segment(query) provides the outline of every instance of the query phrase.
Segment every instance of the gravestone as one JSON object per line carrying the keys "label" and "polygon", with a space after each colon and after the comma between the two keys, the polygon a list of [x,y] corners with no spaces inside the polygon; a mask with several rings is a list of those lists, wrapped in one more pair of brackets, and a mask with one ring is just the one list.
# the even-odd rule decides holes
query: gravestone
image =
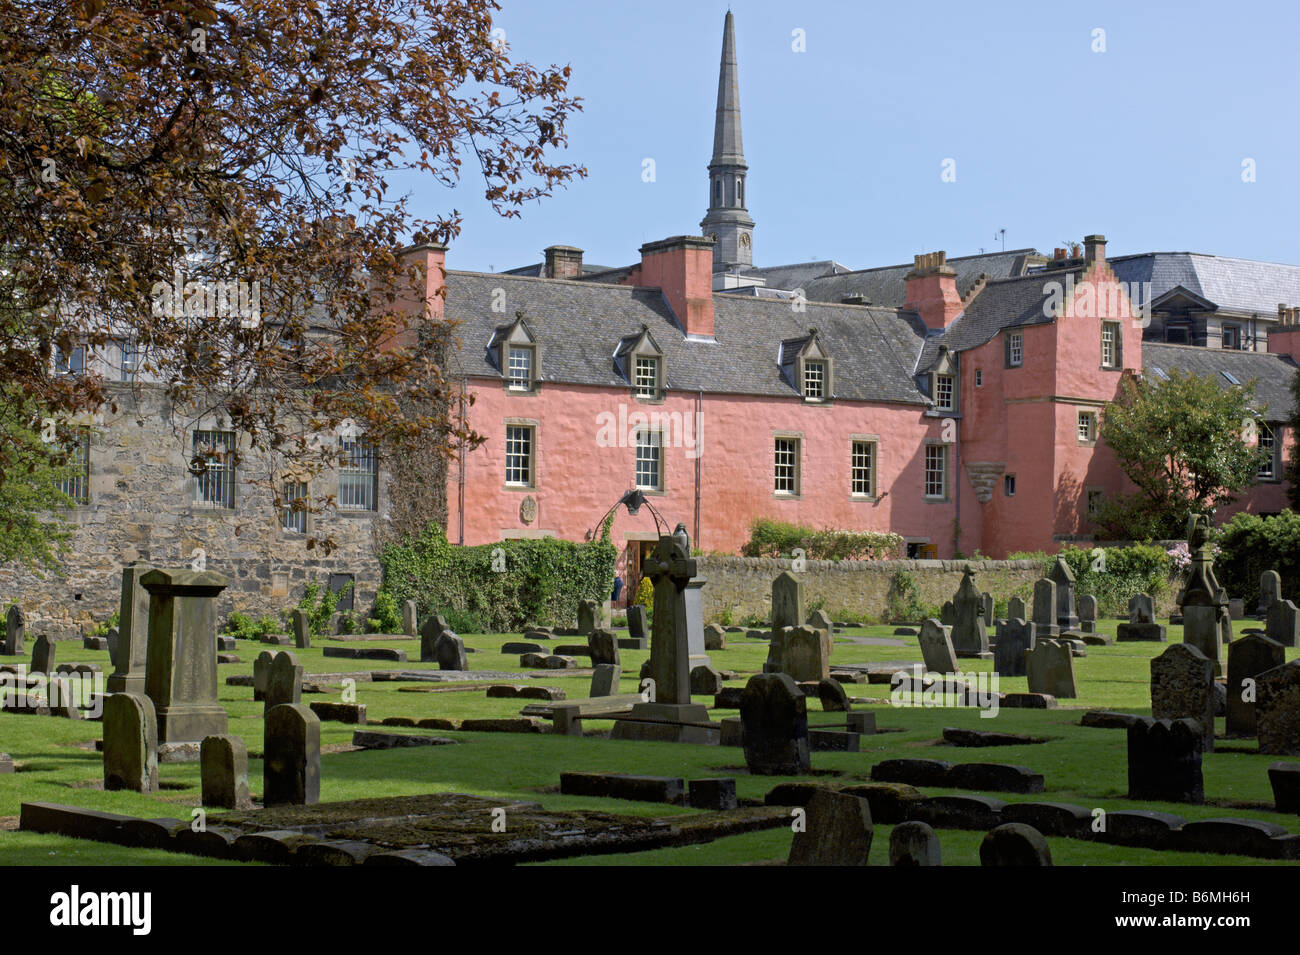
{"label": "gravestone", "polygon": [[983,617],[986,629],[994,626],[994,616],[995,602],[993,596],[986,592],[982,594],[983,606]]}
{"label": "gravestone", "polygon": [[[818,696],[821,703],[823,712],[851,712],[851,703],[843,684],[835,679],[831,678],[818,681]],[[805,693],[805,698],[809,694]]]}
{"label": "gravestone", "polygon": [[1259,634],[1247,634],[1231,642],[1227,650],[1226,732],[1227,736],[1255,736],[1257,726],[1256,717],[1257,681],[1260,675],[1285,663],[1285,648],[1279,643]]}
{"label": "gravestone", "polygon": [[149,631],[145,687],[156,708],[159,743],[198,742],[207,735],[223,735],[227,728],[227,712],[217,700],[215,598],[227,587],[227,578],[211,571],[153,569],[141,578],[141,584],[149,593]]}
{"label": "gravestone", "polygon": [[1300,616],[1294,603],[1290,600],[1277,599],[1271,603],[1266,616],[1266,633],[1269,638],[1287,647],[1295,647],[1300,636]]}
{"label": "gravestone", "polygon": [[1232,620],[1240,620],[1245,619],[1244,599],[1240,598],[1229,598],[1229,615]]}
{"label": "gravestone", "polygon": [[890,866],[909,867],[932,867],[942,865],[939,839],[933,828],[923,822],[915,821],[897,823],[890,834],[889,861]]}
{"label": "gravestone", "polygon": [[647,640],[649,635],[649,628],[646,607],[642,605],[635,605],[627,609],[627,615],[629,638],[636,640]]}
{"label": "gravestone", "polygon": [[402,615],[403,633],[409,636],[414,637],[418,635],[418,613],[416,601],[412,599],[403,601]]}
{"label": "gravestone", "polygon": [[1257,609],[1257,616],[1265,617],[1272,604],[1282,599],[1281,594],[1281,581],[1280,574],[1274,570],[1267,570],[1262,573],[1260,579],[1260,586],[1261,594]]}
{"label": "gravestone", "polygon": [[262,651],[254,661],[253,670],[253,701],[265,701],[270,677],[270,672],[275,656],[271,651]]}
{"label": "gravestone", "polygon": [[34,642],[29,672],[50,675],[55,672],[55,656],[56,644],[46,633],[39,634]]}
{"label": "gravestone", "polygon": [[981,866],[990,867],[1021,866],[1049,866],[1053,864],[1049,847],[1043,835],[1036,829],[1024,823],[1007,823],[998,826],[989,831],[981,842],[979,853]]}
{"label": "gravestone", "polygon": [[437,662],[436,646],[439,637],[449,629],[443,617],[436,614],[426,618],[420,629],[421,662]]}
{"label": "gravestone", "polygon": [[6,616],[6,623],[5,654],[13,656],[22,655],[25,650],[24,642],[25,632],[25,616],[18,604],[14,604],[9,607]]}
{"label": "gravestone", "polygon": [[809,614],[806,625],[814,629],[823,630],[829,634],[833,633],[833,624],[829,615],[823,610],[818,609]]}
{"label": "gravestone", "polygon": [[617,694],[622,673],[621,666],[610,664],[600,664],[594,668],[590,686],[589,697],[593,698],[613,695]]}
{"label": "gravestone", "polygon": [[1221,633],[1218,618],[1219,611],[1216,607],[1205,605],[1193,605],[1184,608],[1183,639],[1184,644],[1195,647],[1200,650],[1213,665],[1214,676],[1222,675],[1220,644]]}
{"label": "gravestone", "polygon": [[716,696],[721,690],[723,686],[723,680],[721,674],[713,666],[702,665],[692,668],[690,676],[692,695]]}
{"label": "gravestone", "polygon": [[706,651],[720,651],[725,649],[726,639],[726,632],[723,627],[715,623],[716,624],[710,624],[704,628],[704,646]]}
{"label": "gravestone", "polygon": [[1154,603],[1153,599],[1150,595],[1143,593],[1132,595],[1128,603],[1129,622],[1133,624],[1149,624],[1155,622]]}
{"label": "gravestone", "polygon": [[1029,692],[1049,695],[1059,699],[1078,697],[1073,667],[1073,657],[1069,644],[1060,640],[1036,638],[1034,648],[1028,652],[1025,658]]}
{"label": "gravestone", "polygon": [[291,611],[291,628],[297,649],[309,649],[311,645],[310,621],[306,610],[296,608]]}
{"label": "gravestone", "polygon": [[466,650],[462,639],[454,633],[448,630],[439,634],[434,646],[434,654],[440,670],[463,671],[468,670]]}
{"label": "gravestone", "polygon": [[707,654],[704,631],[703,616],[703,598],[702,589],[708,581],[699,577],[694,577],[686,584],[681,596],[685,621],[688,653],[688,666],[692,668],[703,665],[711,665],[711,659]]}
{"label": "gravestone", "polygon": [[816,790],[808,801],[803,829],[795,831],[787,863],[793,866],[866,866],[874,833],[869,803],[866,798],[822,788]]}
{"label": "gravestone", "polygon": [[1098,617],[1098,602],[1096,597],[1092,595],[1084,595],[1078,599],[1078,607],[1080,627],[1084,634],[1095,634]]}
{"label": "gravestone", "polygon": [[1203,732],[1198,722],[1192,719],[1162,720],[1140,717],[1134,719],[1127,728],[1128,799],[1203,803],[1202,751]]}
{"label": "gravestone", "polygon": [[1026,652],[1034,648],[1036,641],[1036,625],[1014,617],[1003,621],[997,632],[997,640],[994,653],[994,671],[1003,677],[1026,676]]}
{"label": "gravestone", "polygon": [[1259,753],[1275,755],[1300,755],[1300,660],[1295,660],[1261,673],[1256,680],[1256,731],[1259,741]]}
{"label": "gravestone", "polygon": [[941,624],[947,627],[951,627],[955,625],[956,621],[956,609],[954,601],[948,600],[942,605],[940,619]]}
{"label": "gravestone", "polygon": [[[1215,611],[1212,618],[1219,631],[1218,642],[1212,653],[1208,643],[1202,645],[1200,635],[1197,641],[1189,641],[1185,636],[1185,642],[1195,642],[1216,664],[1216,675],[1220,673],[1217,648],[1232,641],[1232,632],[1226,591],[1220,586],[1214,573],[1209,520],[1205,515],[1189,515],[1186,527],[1186,533],[1191,559],[1191,567],[1177,598],[1185,629],[1188,623],[1188,609],[1193,606],[1212,607]],[[1208,626],[1209,615],[1201,614],[1197,626],[1201,635]]]}
{"label": "gravestone", "polygon": [[614,665],[621,665],[620,649],[616,637],[611,631],[601,628],[595,628],[588,637],[588,648],[592,666],[598,666],[603,664]]}
{"label": "gravestone", "polygon": [[1210,660],[1194,646],[1185,643],[1172,645],[1150,662],[1152,718],[1174,720],[1189,718],[1197,721],[1203,730],[1202,751],[1207,752],[1214,750],[1214,717],[1213,668]]}
{"label": "gravestone", "polygon": [[153,703],[148,697],[138,694],[114,693],[106,696],[103,703],[103,755],[104,789],[109,790],[127,790],[142,793],[152,793],[158,791],[158,743],[156,718]]}
{"label": "gravestone", "polygon": [[1056,583],[1049,578],[1041,578],[1034,584],[1033,605],[1033,621],[1038,639],[1059,636],[1060,628],[1056,621],[1058,603]]}
{"label": "gravestone", "polygon": [[598,627],[600,622],[600,613],[597,600],[580,600],[578,607],[577,628],[578,634],[588,634]]}
{"label": "gravestone", "polygon": [[1008,602],[1008,618],[1018,618],[1024,620],[1030,620],[1030,615],[1027,610],[1024,600],[1018,596],[1012,596]]}
{"label": "gravestone", "polygon": [[955,652],[951,642],[949,628],[944,626],[937,620],[930,618],[923,621],[918,638],[926,671],[931,673],[946,674],[958,672]]}
{"label": "gravestone", "polygon": [[109,628],[106,637],[107,646],[110,658],[110,661],[115,660],[117,655],[120,637],[119,632],[117,628]]}
{"label": "gravestone", "polygon": [[279,705],[267,711],[264,724],[263,805],[267,807],[278,805],[314,805],[320,801],[320,720],[309,708],[301,703]]}
{"label": "gravestone", "polygon": [[149,632],[149,595],[140,582],[142,577],[154,568],[146,561],[137,561],[123,568],[120,594],[117,650],[111,655],[115,670],[106,680],[105,689],[109,693],[127,692],[141,694],[145,693],[145,686]]}
{"label": "gravestone", "polygon": [[296,704],[301,702],[301,690],[304,668],[292,652],[282,651],[276,653],[269,666],[264,703],[264,712],[278,705],[285,704]]}
{"label": "gravestone", "polygon": [[772,584],[771,617],[771,627],[773,634],[778,634],[786,627],[801,626],[805,622],[803,584],[792,572],[786,570],[776,578]]}
{"label": "gravestone", "polygon": [[829,663],[825,652],[824,631],[805,626],[787,628],[784,634],[782,666],[782,672],[788,674],[797,682],[815,682],[829,677]]}
{"label": "gravestone", "polygon": [[240,737],[228,735],[214,735],[203,738],[200,749],[202,806],[229,809],[246,809],[252,806],[249,788],[247,748]]}
{"label": "gravestone", "polygon": [[740,713],[746,763],[751,773],[762,775],[798,775],[808,772],[810,766],[806,698],[789,675],[782,673],[769,673],[752,676],[741,694]]}
{"label": "gravestone", "polygon": [[967,565],[953,603],[955,621],[952,626],[951,637],[953,648],[959,658],[986,658],[990,656],[984,616],[984,599],[975,582],[974,571]]}
{"label": "gravestone", "polygon": [[1064,558],[1058,555],[1048,576],[1056,586],[1057,611],[1055,621],[1062,630],[1077,630],[1079,626],[1079,618],[1075,611],[1074,575]]}

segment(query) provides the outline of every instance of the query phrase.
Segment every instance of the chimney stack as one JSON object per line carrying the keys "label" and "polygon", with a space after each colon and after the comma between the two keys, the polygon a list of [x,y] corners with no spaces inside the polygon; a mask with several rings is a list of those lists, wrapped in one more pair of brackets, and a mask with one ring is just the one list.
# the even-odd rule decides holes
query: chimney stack
{"label": "chimney stack", "polygon": [[1085,258],[1085,266],[1091,266],[1095,263],[1106,263],[1106,239],[1104,235],[1092,234],[1084,237]]}
{"label": "chimney stack", "polygon": [[447,246],[439,242],[430,241],[401,250],[400,259],[403,266],[418,264],[414,285],[409,283],[404,273],[399,276],[399,289],[393,304],[381,306],[385,311],[393,310],[402,315],[401,325],[392,338],[380,344],[381,351],[389,351],[413,345],[418,341],[419,328],[425,323],[440,321],[444,316],[445,297],[441,292],[445,284],[445,258]]}
{"label": "chimney stack", "polygon": [[643,245],[640,249],[642,262],[625,280],[626,284],[660,288],[674,315],[688,337],[712,338],[714,333],[714,317],[712,283],[714,240],[707,237],[677,236]]}
{"label": "chimney stack", "polygon": [[955,271],[946,264],[946,252],[938,251],[914,256],[914,269],[906,275],[906,295],[905,308],[917,311],[926,327],[933,330],[943,330],[964,308],[957,289]]}
{"label": "chimney stack", "polygon": [[545,258],[542,277],[560,279],[577,279],[581,277],[583,269],[583,250],[575,247],[560,245],[553,245],[543,250]]}

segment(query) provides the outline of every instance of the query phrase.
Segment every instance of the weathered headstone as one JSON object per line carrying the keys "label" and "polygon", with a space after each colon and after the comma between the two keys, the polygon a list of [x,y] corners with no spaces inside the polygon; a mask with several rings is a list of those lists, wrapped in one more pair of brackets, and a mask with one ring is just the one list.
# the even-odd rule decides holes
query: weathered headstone
{"label": "weathered headstone", "polygon": [[6,614],[6,634],[4,646],[4,651],[6,655],[16,656],[24,653],[25,621],[25,616],[18,604],[11,604]]}
{"label": "weathered headstone", "polygon": [[[1188,609],[1195,606],[1214,608],[1214,614],[1197,614],[1196,639],[1184,638],[1186,642],[1192,642],[1215,661],[1216,675],[1222,673],[1217,649],[1232,640],[1232,632],[1226,592],[1218,582],[1214,572],[1209,520],[1205,514],[1191,514],[1186,525],[1186,533],[1191,559],[1191,566],[1177,599],[1181,610],[1185,633],[1189,623]],[[1212,624],[1219,631],[1216,646],[1210,647],[1205,633]]]}
{"label": "weathered headstone", "polygon": [[627,615],[629,638],[636,640],[644,640],[649,638],[649,627],[646,607],[638,604],[628,608]]}
{"label": "weathered headstone", "polygon": [[279,705],[267,711],[264,725],[263,804],[268,807],[276,805],[313,805],[320,801],[320,720],[309,708],[301,703]]}
{"label": "weathered headstone", "polygon": [[782,671],[790,676],[797,682],[814,682],[829,677],[829,662],[826,656],[823,632],[804,625],[787,629],[784,636]]}
{"label": "weathered headstone", "polygon": [[692,695],[700,695],[715,696],[722,689],[723,681],[720,672],[711,666],[702,665],[692,668],[690,675]]}
{"label": "weathered headstone", "polygon": [[983,617],[986,629],[994,626],[994,618],[995,602],[993,596],[986,592],[982,594],[983,608]]}
{"label": "weathered headstone", "polygon": [[1268,570],[1261,573],[1260,582],[1261,595],[1257,608],[1257,616],[1265,617],[1272,604],[1282,599],[1281,594],[1281,576],[1276,570]]}
{"label": "weathered headstone", "polygon": [[956,621],[956,609],[954,601],[949,600],[944,602],[941,608],[940,621],[945,627],[951,627],[955,625]]}
{"label": "weathered headstone", "polygon": [[296,649],[310,649],[311,643],[310,619],[306,611],[300,608],[296,608],[291,611],[291,628],[293,633]]}
{"label": "weathered headstone", "polygon": [[1300,660],[1295,660],[1261,673],[1256,680],[1256,731],[1259,741],[1259,753],[1275,755],[1300,755]]}
{"label": "weathered headstone", "polygon": [[958,672],[955,652],[951,642],[949,629],[933,618],[924,620],[918,636],[926,672],[945,674]]}
{"label": "weathered headstone", "polygon": [[1285,648],[1279,643],[1259,634],[1247,634],[1231,642],[1227,651],[1226,732],[1228,736],[1255,736],[1257,726],[1256,715],[1257,681],[1260,675],[1285,663]]}
{"label": "weathered headstone", "polygon": [[708,655],[706,648],[703,618],[703,596],[702,589],[708,581],[694,575],[682,590],[681,597],[683,618],[685,622],[688,657],[688,666],[692,668],[702,665],[711,665],[711,659]]}
{"label": "weathered headstone", "polygon": [[594,667],[590,688],[589,696],[593,698],[614,695],[618,693],[622,671],[620,666],[612,664],[601,664]]}
{"label": "weathered headstone", "polygon": [[1183,642],[1200,650],[1213,665],[1215,677],[1222,674],[1220,659],[1221,655],[1220,642],[1221,633],[1218,618],[1219,612],[1217,607],[1206,605],[1193,605],[1184,607]]}
{"label": "weathered headstone", "polygon": [[295,704],[301,702],[301,690],[304,668],[298,661],[296,655],[288,651],[282,651],[275,654],[269,667],[264,704],[264,712],[278,705],[285,704]]}
{"label": "weathered headstone", "polygon": [[1290,600],[1277,599],[1270,604],[1266,618],[1266,633],[1269,638],[1287,647],[1296,647],[1300,634],[1300,615],[1295,604]]}
{"label": "weathered headstone", "polygon": [[1057,611],[1055,621],[1061,629],[1076,630],[1079,626],[1079,618],[1075,610],[1075,576],[1062,556],[1058,555],[1049,574],[1049,579],[1056,584]]}
{"label": "weathered headstone", "polygon": [[1155,622],[1154,601],[1150,595],[1143,593],[1132,595],[1128,603],[1129,622],[1133,624],[1149,624]]}
{"label": "weathered headstone", "polygon": [[985,658],[989,656],[987,632],[985,626],[983,597],[975,581],[974,572],[968,565],[953,601],[954,609],[954,620],[951,633],[952,646],[958,657],[973,658]]}
{"label": "weathered headstone", "polygon": [[597,666],[602,664],[621,665],[620,649],[616,638],[612,631],[601,628],[596,628],[588,635],[588,647],[592,665]]}
{"label": "weathered headstone", "polygon": [[437,655],[436,648],[439,637],[449,629],[442,615],[434,614],[427,618],[420,628],[421,662],[437,662]]}
{"label": "weathered headstone", "polygon": [[833,633],[833,623],[829,615],[824,610],[818,609],[809,614],[806,625],[815,629],[826,631],[829,634]]}
{"label": "weathered headstone", "polygon": [[140,694],[114,693],[106,696],[103,705],[103,754],[104,788],[108,790],[127,790],[143,793],[152,793],[158,790],[158,743],[155,711],[152,700]]}
{"label": "weathered headstone", "polygon": [[772,584],[771,603],[771,626],[773,634],[780,633],[783,628],[802,626],[805,621],[803,583],[792,573],[786,570],[776,578]]}
{"label": "weathered headstone", "polygon": [[979,849],[981,866],[1049,866],[1053,864],[1049,847],[1043,835],[1036,829],[1024,823],[1005,823],[989,831],[982,841]]}
{"label": "weathered headstone", "polygon": [[418,611],[416,601],[412,599],[408,599],[403,602],[402,611],[402,615],[403,633],[409,636],[414,637],[418,635]]}
{"label": "weathered headstone", "polygon": [[1245,618],[1245,613],[1244,600],[1241,598],[1229,598],[1229,615],[1232,620],[1241,620]]}
{"label": "weathered headstone", "polygon": [[34,643],[29,672],[49,675],[55,673],[55,657],[56,643],[46,634],[42,633],[38,635]]}
{"label": "weathered headstone", "polygon": [[851,703],[843,684],[835,679],[829,678],[818,682],[818,695],[823,712],[851,712]]}
{"label": "weathered headstone", "polygon": [[726,632],[723,627],[717,624],[709,624],[704,629],[704,646],[707,651],[720,651],[725,649],[726,641]]}
{"label": "weathered headstone", "polygon": [[589,634],[600,625],[600,613],[597,601],[588,599],[579,601],[578,608],[577,630],[579,634]]}
{"label": "weathered headstone", "polygon": [[247,748],[240,737],[228,735],[205,736],[200,747],[202,805],[227,809],[246,809],[252,806],[249,787]]}
{"label": "weathered headstone", "polygon": [[1047,694],[1059,699],[1078,697],[1073,667],[1073,657],[1069,645],[1059,640],[1036,637],[1034,648],[1026,654],[1026,672],[1029,693]]}
{"label": "weathered headstone", "polygon": [[1041,578],[1034,584],[1033,605],[1033,621],[1038,639],[1056,637],[1061,632],[1057,621],[1057,587],[1053,579]]}
{"label": "weathered headstone", "polygon": [[1001,677],[1020,676],[1026,675],[1025,653],[1035,647],[1036,639],[1036,629],[1035,625],[1022,619],[1013,617],[1004,621],[998,629],[994,655],[994,669]]}
{"label": "weathered headstone", "polygon": [[795,831],[788,860],[788,865],[805,866],[866,866],[874,831],[869,804],[866,798],[825,789],[817,789],[808,801],[803,828]]}
{"label": "weathered headstone", "polygon": [[1007,617],[1010,619],[1018,618],[1024,620],[1031,620],[1030,615],[1027,610],[1024,600],[1018,596],[1014,596],[1009,599]]}
{"label": "weathered headstone", "polygon": [[462,638],[450,631],[444,631],[438,637],[434,646],[434,652],[436,660],[441,670],[460,671],[468,670],[466,651]]}
{"label": "weathered headstone", "polygon": [[1153,718],[1174,720],[1189,718],[1197,721],[1203,730],[1203,752],[1213,751],[1214,742],[1214,717],[1213,670],[1211,661],[1193,645],[1176,643],[1151,660],[1150,667],[1151,678],[1150,689]]}
{"label": "weathered headstone", "polygon": [[891,866],[908,867],[932,867],[941,865],[941,853],[939,839],[933,828],[924,822],[916,821],[908,821],[895,824],[890,836],[889,861]]}
{"label": "weathered headstone", "polygon": [[1098,602],[1096,597],[1092,595],[1084,595],[1078,598],[1078,607],[1080,627],[1085,634],[1095,634],[1098,617]]}
{"label": "weathered headstone", "polygon": [[106,635],[107,647],[111,661],[116,659],[120,638],[120,634],[118,628],[109,628]]}
{"label": "weathered headstone", "polygon": [[144,575],[140,582],[150,594],[146,692],[155,704],[159,743],[199,741],[207,735],[223,735],[227,728],[227,711],[217,700],[217,669],[215,643],[215,599],[228,584],[226,577],[210,571],[155,569]]}
{"label": "weathered headstone", "polygon": [[1193,719],[1163,720],[1136,717],[1127,728],[1128,799],[1200,803],[1204,801],[1202,769],[1203,735],[1201,725]]}
{"label": "weathered headstone", "polygon": [[254,661],[253,670],[253,701],[265,701],[270,677],[271,667],[276,655],[270,651],[262,651]]}
{"label": "weathered headstone", "polygon": [[810,766],[806,698],[788,674],[770,673],[751,677],[741,695],[740,711],[746,762],[751,773],[763,775],[797,775],[808,772]]}

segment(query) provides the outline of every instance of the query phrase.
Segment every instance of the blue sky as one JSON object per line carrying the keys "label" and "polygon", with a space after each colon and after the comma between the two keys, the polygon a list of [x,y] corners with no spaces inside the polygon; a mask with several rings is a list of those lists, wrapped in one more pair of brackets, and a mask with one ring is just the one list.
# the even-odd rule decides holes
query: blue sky
{"label": "blue sky", "polygon": [[[757,266],[831,257],[855,269],[906,262],[916,253],[944,248],[950,257],[999,248],[1032,246],[1044,251],[1096,231],[1108,235],[1108,254],[1185,250],[1300,264],[1300,134],[1296,56],[1300,5],[1289,3],[847,3],[734,0],[749,210],[756,222],[754,247]],[[590,175],[511,220],[499,218],[483,200],[481,178],[471,173],[455,190],[402,178],[422,215],[458,207],[465,227],[448,254],[449,267],[496,271],[536,261],[550,243],[579,246],[589,262],[613,266],[637,261],[640,244],[676,234],[697,234],[705,209],[722,26],[728,3],[503,0],[498,19],[515,59],[572,65],[571,92],[584,98],[584,110],[570,125],[568,159],[586,165]],[[943,160],[955,160],[956,181],[942,182]],[[655,182],[641,181],[645,158],[655,160]],[[791,50],[795,29],[805,31],[806,53]],[[1254,160],[1255,182],[1243,182],[1243,160]],[[1096,29],[1104,30],[1105,52],[1093,52]]]}

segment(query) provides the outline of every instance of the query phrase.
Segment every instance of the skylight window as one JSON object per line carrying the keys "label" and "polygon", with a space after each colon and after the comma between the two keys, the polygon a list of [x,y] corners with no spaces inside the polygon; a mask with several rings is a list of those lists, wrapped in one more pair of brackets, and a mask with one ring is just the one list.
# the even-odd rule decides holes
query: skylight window
{"label": "skylight window", "polygon": [[1240,381],[1232,374],[1226,371],[1220,371],[1221,375],[1230,383],[1234,385],[1241,385]]}
{"label": "skylight window", "polygon": [[1153,373],[1162,380],[1169,380],[1169,375],[1161,368],[1157,366],[1152,366]]}

